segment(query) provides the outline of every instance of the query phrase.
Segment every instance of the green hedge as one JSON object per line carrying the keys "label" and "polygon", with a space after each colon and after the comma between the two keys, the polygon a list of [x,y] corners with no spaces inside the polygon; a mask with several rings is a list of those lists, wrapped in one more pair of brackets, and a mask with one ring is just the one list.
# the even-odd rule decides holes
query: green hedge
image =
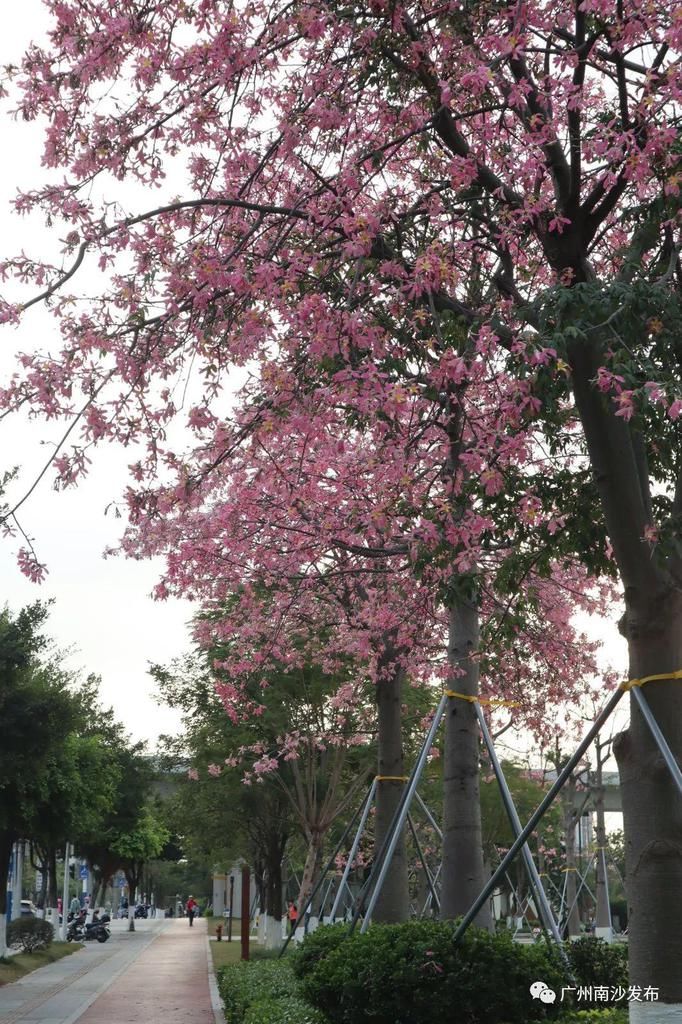
{"label": "green hedge", "polygon": [[319,927],[314,931],[307,934],[304,940],[291,954],[293,970],[297,977],[302,978],[308,975],[317,966],[318,962],[340,946],[348,936],[349,927],[346,923]]}
{"label": "green hedge", "polygon": [[[577,984],[584,987],[605,986],[628,990],[627,948],[623,945],[606,943],[603,939],[592,937],[584,937],[576,941],[567,943],[565,947],[575,974]],[[590,1006],[603,1009],[603,1002],[591,1003],[582,1000],[580,1005],[586,1008]]]}
{"label": "green hedge", "polygon": [[273,1000],[290,1000],[300,998],[299,984],[293,973],[289,959],[231,964],[219,969],[217,973],[218,988],[224,1004],[227,1024],[245,1024],[246,1012],[258,1003]]}
{"label": "green hedge", "polygon": [[259,1001],[253,1004],[248,1008],[244,1017],[244,1024],[326,1024],[326,1019],[322,1013],[300,998],[294,997],[273,998]]}
{"label": "green hedge", "polygon": [[[452,944],[452,923],[421,921],[395,925],[373,925],[364,936],[357,933],[339,944],[335,938],[305,939],[296,968],[302,975],[302,995],[324,1012],[332,1024],[356,1024],[360,1021],[385,1024],[452,1024],[454,1007],[460,1020],[473,1024],[524,1024],[531,1021],[557,1019],[561,1010],[559,1002],[552,1005],[530,997],[530,985],[539,979],[558,992],[569,983],[556,950],[546,945],[522,945],[514,943],[509,933],[494,934],[471,928],[457,948]],[[314,948],[309,954],[305,947],[309,940]]]}
{"label": "green hedge", "polygon": [[560,1018],[557,1024],[628,1024],[628,1012],[626,1008],[615,1008],[592,1009],[588,1010],[576,1011]]}

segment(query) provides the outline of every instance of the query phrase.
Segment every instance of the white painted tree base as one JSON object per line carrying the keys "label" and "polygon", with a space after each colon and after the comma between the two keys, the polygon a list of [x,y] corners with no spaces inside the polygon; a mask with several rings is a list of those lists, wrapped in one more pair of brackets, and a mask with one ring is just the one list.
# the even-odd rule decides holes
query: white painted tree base
{"label": "white painted tree base", "polygon": [[280,947],[282,942],[281,936],[282,932],[282,926],[281,921],[277,921],[274,917],[263,915],[264,924],[263,937],[261,940],[262,944],[265,949],[276,949]]}
{"label": "white painted tree base", "polygon": [[629,1009],[629,1024],[682,1024],[682,1003],[670,1003],[629,1001],[628,1005]]}

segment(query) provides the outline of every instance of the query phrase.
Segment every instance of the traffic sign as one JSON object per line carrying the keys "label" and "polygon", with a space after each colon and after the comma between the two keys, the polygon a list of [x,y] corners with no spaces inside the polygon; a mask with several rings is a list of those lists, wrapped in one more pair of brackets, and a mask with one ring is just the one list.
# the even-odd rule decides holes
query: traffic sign
{"label": "traffic sign", "polygon": [[88,869],[86,865],[80,865],[79,876],[81,880],[87,880],[88,876]]}

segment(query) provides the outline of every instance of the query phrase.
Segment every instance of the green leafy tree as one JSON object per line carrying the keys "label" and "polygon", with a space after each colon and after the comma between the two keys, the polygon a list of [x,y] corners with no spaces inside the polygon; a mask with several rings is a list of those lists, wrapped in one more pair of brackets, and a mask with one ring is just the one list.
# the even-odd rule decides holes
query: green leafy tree
{"label": "green leafy tree", "polygon": [[76,724],[75,709],[63,675],[48,663],[40,663],[47,649],[47,641],[41,631],[47,616],[47,605],[37,603],[22,610],[14,617],[5,609],[0,615],[0,794],[0,954],[4,951],[7,878],[12,847],[17,840],[31,837],[44,815],[48,813],[55,786],[55,767],[64,752],[64,737],[68,736]]}
{"label": "green leafy tree", "polygon": [[112,841],[111,851],[118,856],[128,884],[130,905],[129,912],[130,930],[134,932],[134,920],[133,901],[135,893],[141,883],[145,864],[159,857],[170,836],[168,830],[150,805],[145,805],[139,812],[129,829],[118,834]]}

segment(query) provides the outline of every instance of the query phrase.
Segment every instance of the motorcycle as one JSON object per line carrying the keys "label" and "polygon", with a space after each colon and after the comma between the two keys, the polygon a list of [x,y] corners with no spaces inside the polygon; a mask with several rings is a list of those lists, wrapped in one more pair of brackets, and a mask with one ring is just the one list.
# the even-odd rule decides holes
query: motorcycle
{"label": "motorcycle", "polygon": [[135,909],[134,916],[137,919],[148,919],[148,910],[147,906],[143,904],[139,904]]}
{"label": "motorcycle", "polygon": [[83,913],[73,921],[67,931],[66,938],[67,941],[90,941],[95,940],[101,943],[106,942],[110,936],[110,931],[107,926],[110,919],[109,915],[105,914],[100,917],[96,918],[90,923],[86,925],[86,915]]}

